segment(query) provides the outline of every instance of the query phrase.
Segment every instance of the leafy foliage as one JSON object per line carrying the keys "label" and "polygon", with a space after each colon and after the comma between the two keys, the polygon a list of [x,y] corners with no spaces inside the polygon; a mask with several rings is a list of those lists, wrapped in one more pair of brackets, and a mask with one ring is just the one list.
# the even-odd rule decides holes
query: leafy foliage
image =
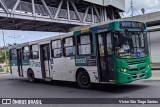
{"label": "leafy foliage", "polygon": [[[0,63],[2,63],[6,62],[6,64],[9,60],[9,51],[7,50],[3,51],[1,51],[0,54]],[[6,58],[5,60],[5,55],[6,53]],[[5,51],[6,51],[7,52],[5,52]]]}

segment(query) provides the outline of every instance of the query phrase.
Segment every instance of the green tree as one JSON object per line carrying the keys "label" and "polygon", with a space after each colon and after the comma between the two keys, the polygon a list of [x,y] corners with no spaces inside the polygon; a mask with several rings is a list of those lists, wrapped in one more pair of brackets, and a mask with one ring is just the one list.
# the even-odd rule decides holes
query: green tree
{"label": "green tree", "polygon": [[5,59],[5,54],[6,53],[2,52],[0,54],[0,63],[4,63]]}
{"label": "green tree", "polygon": [[9,52],[10,51],[6,50],[6,60],[5,57],[5,51],[1,51],[0,54],[0,63],[2,63],[7,62],[5,63],[9,62]]}

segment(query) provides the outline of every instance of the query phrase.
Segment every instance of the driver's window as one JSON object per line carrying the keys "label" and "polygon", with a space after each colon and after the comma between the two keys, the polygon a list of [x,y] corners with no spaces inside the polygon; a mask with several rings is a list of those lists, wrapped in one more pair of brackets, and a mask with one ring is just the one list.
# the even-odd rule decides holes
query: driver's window
{"label": "driver's window", "polygon": [[129,35],[124,33],[125,32],[116,32],[114,36],[115,42],[114,40],[115,46],[115,52],[117,56],[118,54],[118,57],[130,57],[130,53],[131,49],[130,51],[131,46],[130,48],[131,45],[130,45],[132,41],[130,40],[132,39],[126,36],[127,35]]}
{"label": "driver's window", "polygon": [[112,55],[112,42],[111,33],[108,33],[106,38],[107,40],[106,39],[107,43],[107,51],[108,55]]}

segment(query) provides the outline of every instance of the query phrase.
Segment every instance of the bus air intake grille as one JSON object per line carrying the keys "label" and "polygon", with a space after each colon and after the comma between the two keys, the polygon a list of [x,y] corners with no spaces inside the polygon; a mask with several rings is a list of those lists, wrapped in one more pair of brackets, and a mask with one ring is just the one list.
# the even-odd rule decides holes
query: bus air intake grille
{"label": "bus air intake grille", "polygon": [[135,75],[131,76],[134,78],[137,78],[145,76],[143,73],[142,75],[138,77]]}
{"label": "bus air intake grille", "polygon": [[138,71],[138,68],[134,69],[130,69],[129,71]]}
{"label": "bus air intake grille", "polygon": [[145,70],[146,67],[142,67],[138,69],[138,68],[133,69],[129,69],[129,71],[138,71]]}
{"label": "bus air intake grille", "polygon": [[140,70],[142,70],[146,69],[146,67],[141,67]]}
{"label": "bus air intake grille", "polygon": [[147,60],[138,60],[140,61],[128,62],[127,61],[128,65],[138,64],[147,62],[145,61]]}

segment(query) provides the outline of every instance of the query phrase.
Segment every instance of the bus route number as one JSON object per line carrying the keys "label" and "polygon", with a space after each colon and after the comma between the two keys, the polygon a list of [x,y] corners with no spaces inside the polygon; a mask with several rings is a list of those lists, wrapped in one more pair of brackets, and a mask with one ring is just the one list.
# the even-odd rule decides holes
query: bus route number
{"label": "bus route number", "polygon": [[82,59],[76,59],[76,63],[80,64],[81,63],[86,63],[86,58]]}

